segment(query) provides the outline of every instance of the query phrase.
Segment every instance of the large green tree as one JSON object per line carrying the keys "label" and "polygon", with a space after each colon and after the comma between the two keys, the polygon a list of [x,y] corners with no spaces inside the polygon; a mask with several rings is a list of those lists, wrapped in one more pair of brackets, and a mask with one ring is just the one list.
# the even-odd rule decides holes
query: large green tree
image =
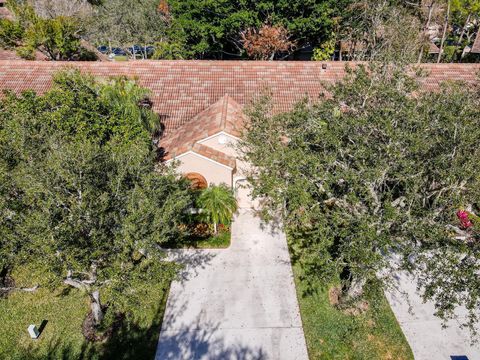
{"label": "large green tree", "polygon": [[41,53],[49,60],[95,60],[97,56],[82,45],[82,37],[84,29],[80,19],[74,16],[59,16],[52,18],[45,18],[38,15],[30,4],[22,1],[11,0],[7,4],[14,16],[13,20],[5,19],[0,19],[0,47],[15,49],[20,56],[26,59],[35,59],[37,51]]}
{"label": "large green tree", "polygon": [[95,81],[93,77],[75,72],[63,72],[55,77],[53,88],[40,97],[30,92],[21,95],[7,94],[0,102],[0,175],[5,181],[0,189],[0,210],[5,217],[0,222],[2,267],[18,266],[26,261],[35,263],[44,273],[44,282],[40,286],[65,284],[82,290],[89,296],[91,305],[91,322],[95,329],[107,313],[109,321],[115,313],[128,313],[136,297],[141,296],[136,290],[142,281],[156,279],[162,282],[173,274],[173,267],[162,260],[161,243],[181,238],[180,225],[191,202],[189,185],[175,175],[172,169],[155,168],[155,153],[151,134],[153,121],[159,119],[145,105],[147,92],[132,81],[123,78],[102,82]]}
{"label": "large green tree", "polygon": [[231,1],[223,0],[218,1],[206,0],[169,0],[170,28],[169,41],[183,44],[185,48],[185,57],[206,58],[221,58],[225,55],[242,56],[244,52],[241,33],[250,28],[260,28],[264,24],[283,26],[291,35],[291,39],[301,48],[310,45],[314,47],[331,38],[334,22],[334,17],[338,16],[342,7],[351,1],[346,0],[336,1],[325,0],[321,1],[315,0],[288,1],[284,0],[277,1],[267,0],[258,1],[242,0]]}
{"label": "large green tree", "polygon": [[341,42],[339,46],[341,59],[354,60],[394,61],[407,63],[414,62],[417,58],[423,44],[420,34],[421,25],[418,14],[414,14],[402,1],[390,0],[358,0],[346,7],[342,13],[342,19],[339,25],[337,37]]}
{"label": "large green tree", "polygon": [[[298,260],[308,274],[319,277],[327,284],[342,279],[345,300],[352,300],[361,295],[365,285],[379,282],[391,286],[392,275],[400,267],[418,273],[425,299],[433,299],[440,316],[448,319],[457,305],[465,304],[470,312],[470,326],[475,322],[480,303],[480,277],[479,224],[469,224],[480,210],[480,176],[479,148],[480,130],[478,124],[480,101],[478,89],[459,84],[445,84],[436,93],[425,93],[417,86],[416,81],[399,69],[389,66],[372,67],[368,69],[361,67],[349,72],[345,79],[329,89],[330,95],[314,103],[302,102],[291,112],[272,116],[268,101],[264,100],[251,109],[251,124],[244,135],[241,146],[245,160],[253,164],[250,179],[254,188],[254,195],[262,197],[266,216],[282,215],[294,259]],[[395,254],[401,258],[401,265],[390,258]]]}
{"label": "large green tree", "polygon": [[88,38],[94,43],[98,45],[107,45],[115,47],[127,48],[133,45],[137,45],[145,47],[164,40],[166,35],[166,28],[165,17],[158,9],[159,0],[105,0],[98,6],[94,7],[94,13],[89,22]]}

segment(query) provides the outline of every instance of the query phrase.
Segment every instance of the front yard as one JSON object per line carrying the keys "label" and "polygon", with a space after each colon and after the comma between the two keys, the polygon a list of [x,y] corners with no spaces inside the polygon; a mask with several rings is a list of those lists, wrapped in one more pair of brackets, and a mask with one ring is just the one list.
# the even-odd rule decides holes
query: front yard
{"label": "front yard", "polygon": [[[61,287],[51,290],[45,287],[41,287],[35,292],[23,292],[17,291],[10,293],[7,298],[1,299],[0,314],[0,359],[7,359],[150,359],[154,357],[170,283],[156,283],[152,282],[137,290],[141,292],[140,300],[132,310],[132,318],[124,321],[107,340],[96,343],[87,342],[82,333],[82,324],[89,310],[88,297],[75,288]],[[37,277],[31,275],[31,269],[24,268],[14,274],[15,281],[17,286],[28,287],[37,284]],[[43,320],[48,321],[40,337],[35,340],[30,339],[27,330],[28,325],[34,323],[38,327]]]}

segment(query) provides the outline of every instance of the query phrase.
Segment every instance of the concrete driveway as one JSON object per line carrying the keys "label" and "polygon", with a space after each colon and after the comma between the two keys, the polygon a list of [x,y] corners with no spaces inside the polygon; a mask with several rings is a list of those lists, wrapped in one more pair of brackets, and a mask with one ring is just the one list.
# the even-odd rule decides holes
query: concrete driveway
{"label": "concrete driveway", "polygon": [[182,278],[172,283],[156,354],[156,360],[177,359],[242,359],[303,360],[308,358],[285,235],[264,224],[250,210],[242,209],[235,218],[232,227],[232,244],[230,248],[222,250],[175,250],[170,253],[170,257],[186,265]]}
{"label": "concrete driveway", "polygon": [[[433,303],[423,303],[416,289],[416,282],[414,278],[404,273],[400,273],[397,277],[397,291],[390,291],[386,293],[387,298],[398,321],[410,345],[416,360],[480,360],[480,344],[473,346],[470,343],[470,335],[468,329],[460,329],[458,321],[450,321],[447,328],[442,329],[442,323],[438,318],[434,316],[434,307]],[[460,310],[457,312],[460,320],[465,318],[465,311]]]}

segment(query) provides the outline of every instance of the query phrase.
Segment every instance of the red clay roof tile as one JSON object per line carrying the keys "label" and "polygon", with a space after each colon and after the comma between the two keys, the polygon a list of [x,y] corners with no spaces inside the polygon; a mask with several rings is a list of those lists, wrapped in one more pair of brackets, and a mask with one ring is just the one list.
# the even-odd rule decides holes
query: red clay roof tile
{"label": "red clay roof tile", "polygon": [[235,158],[215,149],[208,146],[201,144],[197,143],[192,146],[191,150],[194,152],[227,166],[235,170],[236,164],[236,160]]}
{"label": "red clay roof tile", "polygon": [[[137,78],[140,84],[151,90],[154,109],[160,116],[165,126],[167,135],[177,128],[183,125],[227,94],[240,105],[246,105],[263,93],[271,92],[275,112],[287,111],[296,102],[305,97],[316,99],[324,90],[324,86],[335,82],[345,76],[345,62],[314,62],[222,61],[142,61],[120,62],[56,62],[0,61],[0,90],[9,88],[17,92],[32,89],[43,94],[51,85],[51,78],[53,73],[66,67],[75,67],[99,77],[124,75]],[[467,82],[476,82],[480,64],[425,64],[421,66],[430,74],[422,82],[426,89],[437,89],[440,82],[450,79],[463,80]],[[326,69],[322,68],[323,63],[327,65]]]}
{"label": "red clay roof tile", "polygon": [[168,136],[161,140],[160,146],[165,149],[166,153],[164,158],[167,160],[177,156],[187,151],[191,150],[196,142],[223,131],[228,134],[235,136],[240,136],[246,117],[240,105],[227,94],[218,101],[194,117],[184,125],[178,128]]}
{"label": "red clay roof tile", "polygon": [[0,6],[0,19],[7,19],[11,20],[13,19],[13,15],[10,11],[5,5],[6,5],[6,1],[4,0],[0,0],[0,4],[3,6]]}
{"label": "red clay roof tile", "polygon": [[472,53],[480,53],[480,28],[477,33],[477,35],[474,43],[471,50]]}

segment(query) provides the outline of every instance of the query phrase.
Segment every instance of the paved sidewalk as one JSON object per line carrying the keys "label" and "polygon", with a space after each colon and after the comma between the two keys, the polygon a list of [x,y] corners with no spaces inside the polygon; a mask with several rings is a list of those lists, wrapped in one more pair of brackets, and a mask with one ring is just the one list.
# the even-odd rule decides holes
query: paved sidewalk
{"label": "paved sidewalk", "polygon": [[224,250],[175,250],[170,253],[171,257],[187,265],[181,280],[173,283],[170,291],[156,355],[156,360],[179,359],[241,359],[304,360],[308,359],[285,235],[262,223],[251,211],[242,209],[235,218],[232,228],[232,246]]}
{"label": "paved sidewalk", "polygon": [[[447,329],[442,329],[441,320],[434,316],[434,307],[432,303],[423,303],[416,289],[416,280],[403,272],[398,275],[398,286],[401,291],[408,294],[408,300],[398,291],[391,291],[386,294],[387,298],[398,321],[407,339],[414,354],[415,360],[467,360],[460,356],[466,356],[470,360],[480,360],[480,344],[473,346],[470,343],[470,335],[468,329],[460,329],[458,321],[449,321]],[[465,311],[458,310],[458,314],[460,319],[465,317]]]}

